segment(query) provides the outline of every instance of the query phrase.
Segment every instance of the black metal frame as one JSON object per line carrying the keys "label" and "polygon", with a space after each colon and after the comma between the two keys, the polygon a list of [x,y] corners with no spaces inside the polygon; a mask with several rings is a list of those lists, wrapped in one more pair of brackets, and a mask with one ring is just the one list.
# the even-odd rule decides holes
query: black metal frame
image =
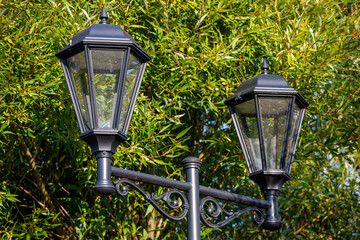
{"label": "black metal frame", "polygon": [[[74,106],[80,129],[82,134],[87,136],[92,133],[92,129],[85,128],[85,121],[82,116],[81,107],[79,101],[76,88],[71,81],[71,74],[67,63],[67,59],[81,52],[84,52],[86,61],[88,81],[90,96],[90,100],[92,111],[89,121],[96,121],[91,123],[93,129],[99,128],[97,121],[97,110],[94,85],[92,82],[93,77],[93,72],[91,50],[96,49],[113,49],[124,50],[123,62],[121,66],[121,70],[119,76],[120,79],[117,91],[118,97],[123,90],[126,79],[126,71],[130,55],[131,53],[139,60],[140,64],[139,71],[135,80],[135,85],[132,93],[129,107],[124,122],[123,126],[116,135],[120,135],[123,141],[127,139],[126,135],[128,130],[136,100],[139,92],[143,75],[146,67],[146,63],[151,60],[151,56],[138,45],[132,37],[118,26],[107,23],[108,16],[104,7],[100,15],[100,23],[91,26],[79,32],[70,40],[70,44],[55,54],[61,61],[67,83]],[[113,129],[118,129],[117,123],[119,120],[119,107],[115,109],[114,120],[112,125]],[[121,98],[117,97],[116,102],[117,106],[121,106]]]}
{"label": "black metal frame", "polygon": [[[263,123],[259,98],[264,98],[268,97],[275,98],[286,98],[290,99],[284,134],[283,147],[282,148],[280,164],[279,168],[284,169],[290,176],[291,164],[293,160],[293,156],[296,149],[296,145],[305,108],[309,106],[305,99],[295,89],[291,88],[283,77],[276,75],[271,75],[267,73],[269,68],[265,59],[262,66],[262,74],[247,80],[241,84],[233,96],[229,98],[224,102],[229,108],[235,127],[250,173],[253,174],[256,172],[252,165],[251,158],[246,145],[244,137],[240,128],[240,124],[234,107],[239,104],[246,102],[254,99],[257,122],[257,128],[259,136],[259,142],[261,149],[262,170],[267,170],[267,165],[263,132]],[[292,116],[295,104],[296,102],[300,108],[299,119],[294,126],[295,130],[293,139],[288,139],[290,134]],[[288,141],[284,141],[287,139],[290,141],[289,158],[286,162],[286,154],[288,146],[284,146]]]}
{"label": "black metal frame", "polygon": [[[119,77],[121,81],[117,89],[117,93],[116,105],[119,106],[114,113],[114,118],[112,124],[112,129],[117,129],[119,120],[119,110],[121,107],[122,102],[121,93],[123,92],[126,80],[126,71],[130,55],[133,54],[140,62],[139,72],[137,74],[133,91],[131,95],[130,105],[127,113],[125,117],[124,126],[119,131],[126,136],[132,116],[132,114],[140,88],[143,76],[146,66],[146,61],[143,61],[141,57],[139,57],[137,53],[130,49],[122,46],[117,47],[100,45],[85,45],[84,48],[76,48],[76,51],[72,52],[72,55],[68,55],[65,57],[70,57],[84,51],[86,60],[88,81],[90,95],[91,111],[92,116],[89,118],[90,124],[94,129],[99,128],[97,120],[98,119],[96,98],[94,84],[92,80],[94,78],[92,58],[92,50],[97,49],[102,49],[123,50],[124,52]],[[61,58],[61,62],[65,75],[70,94],[74,103],[74,108],[79,124],[80,129],[83,134],[90,131],[85,126],[85,122],[77,94],[77,88],[72,83],[68,65],[65,58]]]}
{"label": "black metal frame", "polygon": [[[250,156],[247,151],[247,147],[245,143],[244,137],[240,129],[240,125],[234,106],[238,104],[254,99],[255,103],[256,111],[257,124],[257,128],[259,135],[259,139],[261,148],[265,150],[264,142],[262,124],[263,123],[261,114],[259,98],[267,97],[276,98],[286,98],[290,99],[289,108],[286,123],[284,137],[288,139],[289,135],[288,132],[290,131],[292,115],[295,102],[300,106],[302,106],[300,109],[299,120],[294,127],[296,130],[295,134],[297,137],[301,129],[301,123],[303,118],[304,112],[306,106],[299,105],[299,103],[293,94],[274,94],[266,93],[268,94],[260,93],[256,94],[252,94],[252,98],[247,98],[244,102],[244,97],[240,101],[232,102],[229,106],[230,111],[240,143],[244,153],[245,158],[249,168],[250,172],[255,172],[251,165]],[[261,150],[262,156],[262,165],[263,169],[267,169],[265,152]],[[296,145],[297,141],[293,143],[292,139],[290,139],[291,143],[290,150],[291,151],[295,152],[296,148],[294,149]],[[283,152],[287,149],[287,145],[286,148],[282,147],[282,151],[281,155],[284,166],[286,165],[284,157],[286,157]],[[283,141],[284,144],[287,141]]]}

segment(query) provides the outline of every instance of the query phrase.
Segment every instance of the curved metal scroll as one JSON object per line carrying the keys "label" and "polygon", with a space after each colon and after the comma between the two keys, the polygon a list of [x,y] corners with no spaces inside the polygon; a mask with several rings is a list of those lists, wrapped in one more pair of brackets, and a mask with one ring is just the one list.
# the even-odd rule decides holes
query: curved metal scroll
{"label": "curved metal scroll", "polygon": [[[261,224],[264,220],[264,214],[259,208],[253,207],[249,207],[239,210],[241,211],[235,212],[229,212],[224,209],[219,203],[217,200],[212,197],[207,197],[203,198],[200,203],[200,218],[204,225],[211,228],[219,228],[224,226],[231,222],[233,220],[239,217],[244,213],[250,211],[252,220],[257,224]],[[209,202],[213,204],[214,208],[213,209],[209,208],[206,209],[206,214],[212,218],[216,218],[220,216],[221,213],[225,213],[224,214],[227,218],[224,220],[218,223],[212,223],[206,220],[205,213],[205,204]]]}
{"label": "curved metal scroll", "polygon": [[[128,179],[124,178],[114,182],[116,191],[119,195],[124,196],[128,195],[128,187],[124,186],[121,186],[121,184],[125,184],[129,185],[136,190],[158,211],[164,216],[172,220],[178,221],[184,219],[189,209],[189,205],[186,196],[180,191],[176,189],[172,189],[166,192],[160,196],[157,196],[153,193],[148,193],[135,183]],[[179,196],[182,202],[181,207],[183,210],[180,215],[176,216],[171,215],[156,202],[162,199],[170,209],[176,209],[180,207],[180,203],[176,200],[172,201],[170,199],[173,194],[175,194]]]}

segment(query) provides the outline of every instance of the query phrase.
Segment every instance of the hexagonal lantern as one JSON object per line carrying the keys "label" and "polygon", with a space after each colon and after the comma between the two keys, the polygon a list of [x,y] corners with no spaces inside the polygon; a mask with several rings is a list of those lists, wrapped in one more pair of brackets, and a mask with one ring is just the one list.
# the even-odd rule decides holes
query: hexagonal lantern
{"label": "hexagonal lantern", "polygon": [[[262,66],[263,73],[259,75],[247,80],[240,85],[234,95],[226,100],[225,104],[229,106],[238,137],[245,157],[250,174],[250,178],[258,184],[268,200],[275,201],[277,206],[277,196],[283,184],[291,178],[290,173],[305,109],[308,105],[305,99],[295,89],[291,88],[282,76],[268,74],[268,66],[265,59]],[[269,229],[274,229],[281,226],[281,222],[277,216],[277,207],[276,208],[276,213],[268,214],[263,226]]]}
{"label": "hexagonal lantern", "polygon": [[[106,158],[110,159],[119,144],[127,139],[127,133],[147,62],[152,58],[146,52],[138,46],[133,38],[117,25],[107,24],[108,17],[104,7],[100,15],[101,21],[77,33],[71,40],[69,45],[59,51],[56,56],[60,59],[81,132],[80,138],[90,145],[93,153],[97,155],[98,161],[98,180],[95,187],[106,193],[106,188],[112,188],[108,191],[112,193],[114,189],[110,179],[109,173],[111,166],[108,159],[105,165],[98,159]],[[101,172],[99,180],[99,165],[104,165],[100,170],[109,176],[102,176]]]}

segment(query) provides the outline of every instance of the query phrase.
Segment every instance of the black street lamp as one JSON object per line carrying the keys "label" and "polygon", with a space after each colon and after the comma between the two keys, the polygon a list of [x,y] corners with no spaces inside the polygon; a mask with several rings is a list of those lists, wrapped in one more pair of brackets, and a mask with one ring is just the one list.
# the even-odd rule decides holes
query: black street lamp
{"label": "black street lamp", "polygon": [[97,158],[98,166],[98,179],[94,189],[100,193],[112,193],[116,190],[111,180],[111,158],[119,144],[127,139],[127,133],[147,62],[152,58],[146,52],[138,46],[133,38],[117,25],[107,24],[108,15],[103,7],[100,17],[100,23],[91,26],[76,34],[71,40],[68,46],[60,50],[56,55],[60,59],[81,132],[80,138],[89,144]]}
{"label": "black street lamp", "polygon": [[[137,45],[133,38],[118,26],[106,23],[108,17],[103,7],[100,17],[100,24],[95,24],[76,34],[71,40],[69,45],[55,54],[60,59],[81,132],[80,138],[88,143],[97,159],[98,167],[98,175],[94,190],[102,194],[110,194],[116,191],[121,197],[128,193],[127,185],[134,188],[164,216],[172,220],[181,220],[187,216],[188,239],[200,240],[200,220],[208,227],[222,227],[246,212],[253,212],[252,219],[258,224],[262,224],[265,229],[274,230],[278,229],[283,225],[278,216],[277,198],[283,184],[290,179],[290,173],[305,108],[309,103],[280,76],[268,74],[268,66],[264,60],[261,74],[242,83],[234,95],[224,102],[229,107],[252,180],[259,185],[265,196],[263,200],[200,186],[198,174],[201,164],[199,159],[191,157],[182,160],[187,180],[183,182],[118,168],[111,166],[111,159],[118,145],[127,139],[127,133],[146,65],[151,58],[146,52]],[[160,196],[147,193],[133,181],[171,188],[172,189]],[[237,212],[229,212],[223,209],[217,199],[249,206]],[[169,209],[183,208],[179,215],[169,214],[166,209],[159,205],[160,200],[164,201]],[[226,216],[216,223],[208,218],[216,218],[221,214]],[[115,182],[111,182],[111,176],[120,178]],[[175,194],[182,203],[171,198]],[[267,210],[265,215],[260,209]],[[200,202],[200,195],[204,196]],[[210,204],[214,208],[207,208]]]}
{"label": "black street lamp", "polygon": [[240,143],[245,157],[250,174],[250,178],[259,185],[265,196],[266,200],[273,202],[274,209],[270,208],[267,212],[267,216],[263,224],[269,229],[277,229],[281,226],[281,222],[277,215],[277,198],[283,184],[291,178],[290,173],[303,118],[305,109],[309,105],[301,94],[289,86],[285,79],[281,76],[268,74],[268,66],[265,59],[262,66],[263,73],[259,75],[247,80],[241,84],[233,96],[224,101],[229,107]]}

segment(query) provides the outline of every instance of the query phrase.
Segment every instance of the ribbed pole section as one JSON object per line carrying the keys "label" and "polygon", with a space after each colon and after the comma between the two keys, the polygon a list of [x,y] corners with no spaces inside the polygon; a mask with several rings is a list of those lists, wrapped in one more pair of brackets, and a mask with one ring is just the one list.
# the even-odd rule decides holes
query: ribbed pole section
{"label": "ribbed pole section", "polygon": [[188,157],[183,160],[182,163],[186,174],[186,178],[187,182],[191,184],[191,189],[187,192],[187,197],[189,204],[189,210],[187,218],[187,230],[188,228],[187,237],[188,240],[200,240],[200,217],[199,182],[199,170],[201,166],[201,162],[198,158],[192,157]]}

